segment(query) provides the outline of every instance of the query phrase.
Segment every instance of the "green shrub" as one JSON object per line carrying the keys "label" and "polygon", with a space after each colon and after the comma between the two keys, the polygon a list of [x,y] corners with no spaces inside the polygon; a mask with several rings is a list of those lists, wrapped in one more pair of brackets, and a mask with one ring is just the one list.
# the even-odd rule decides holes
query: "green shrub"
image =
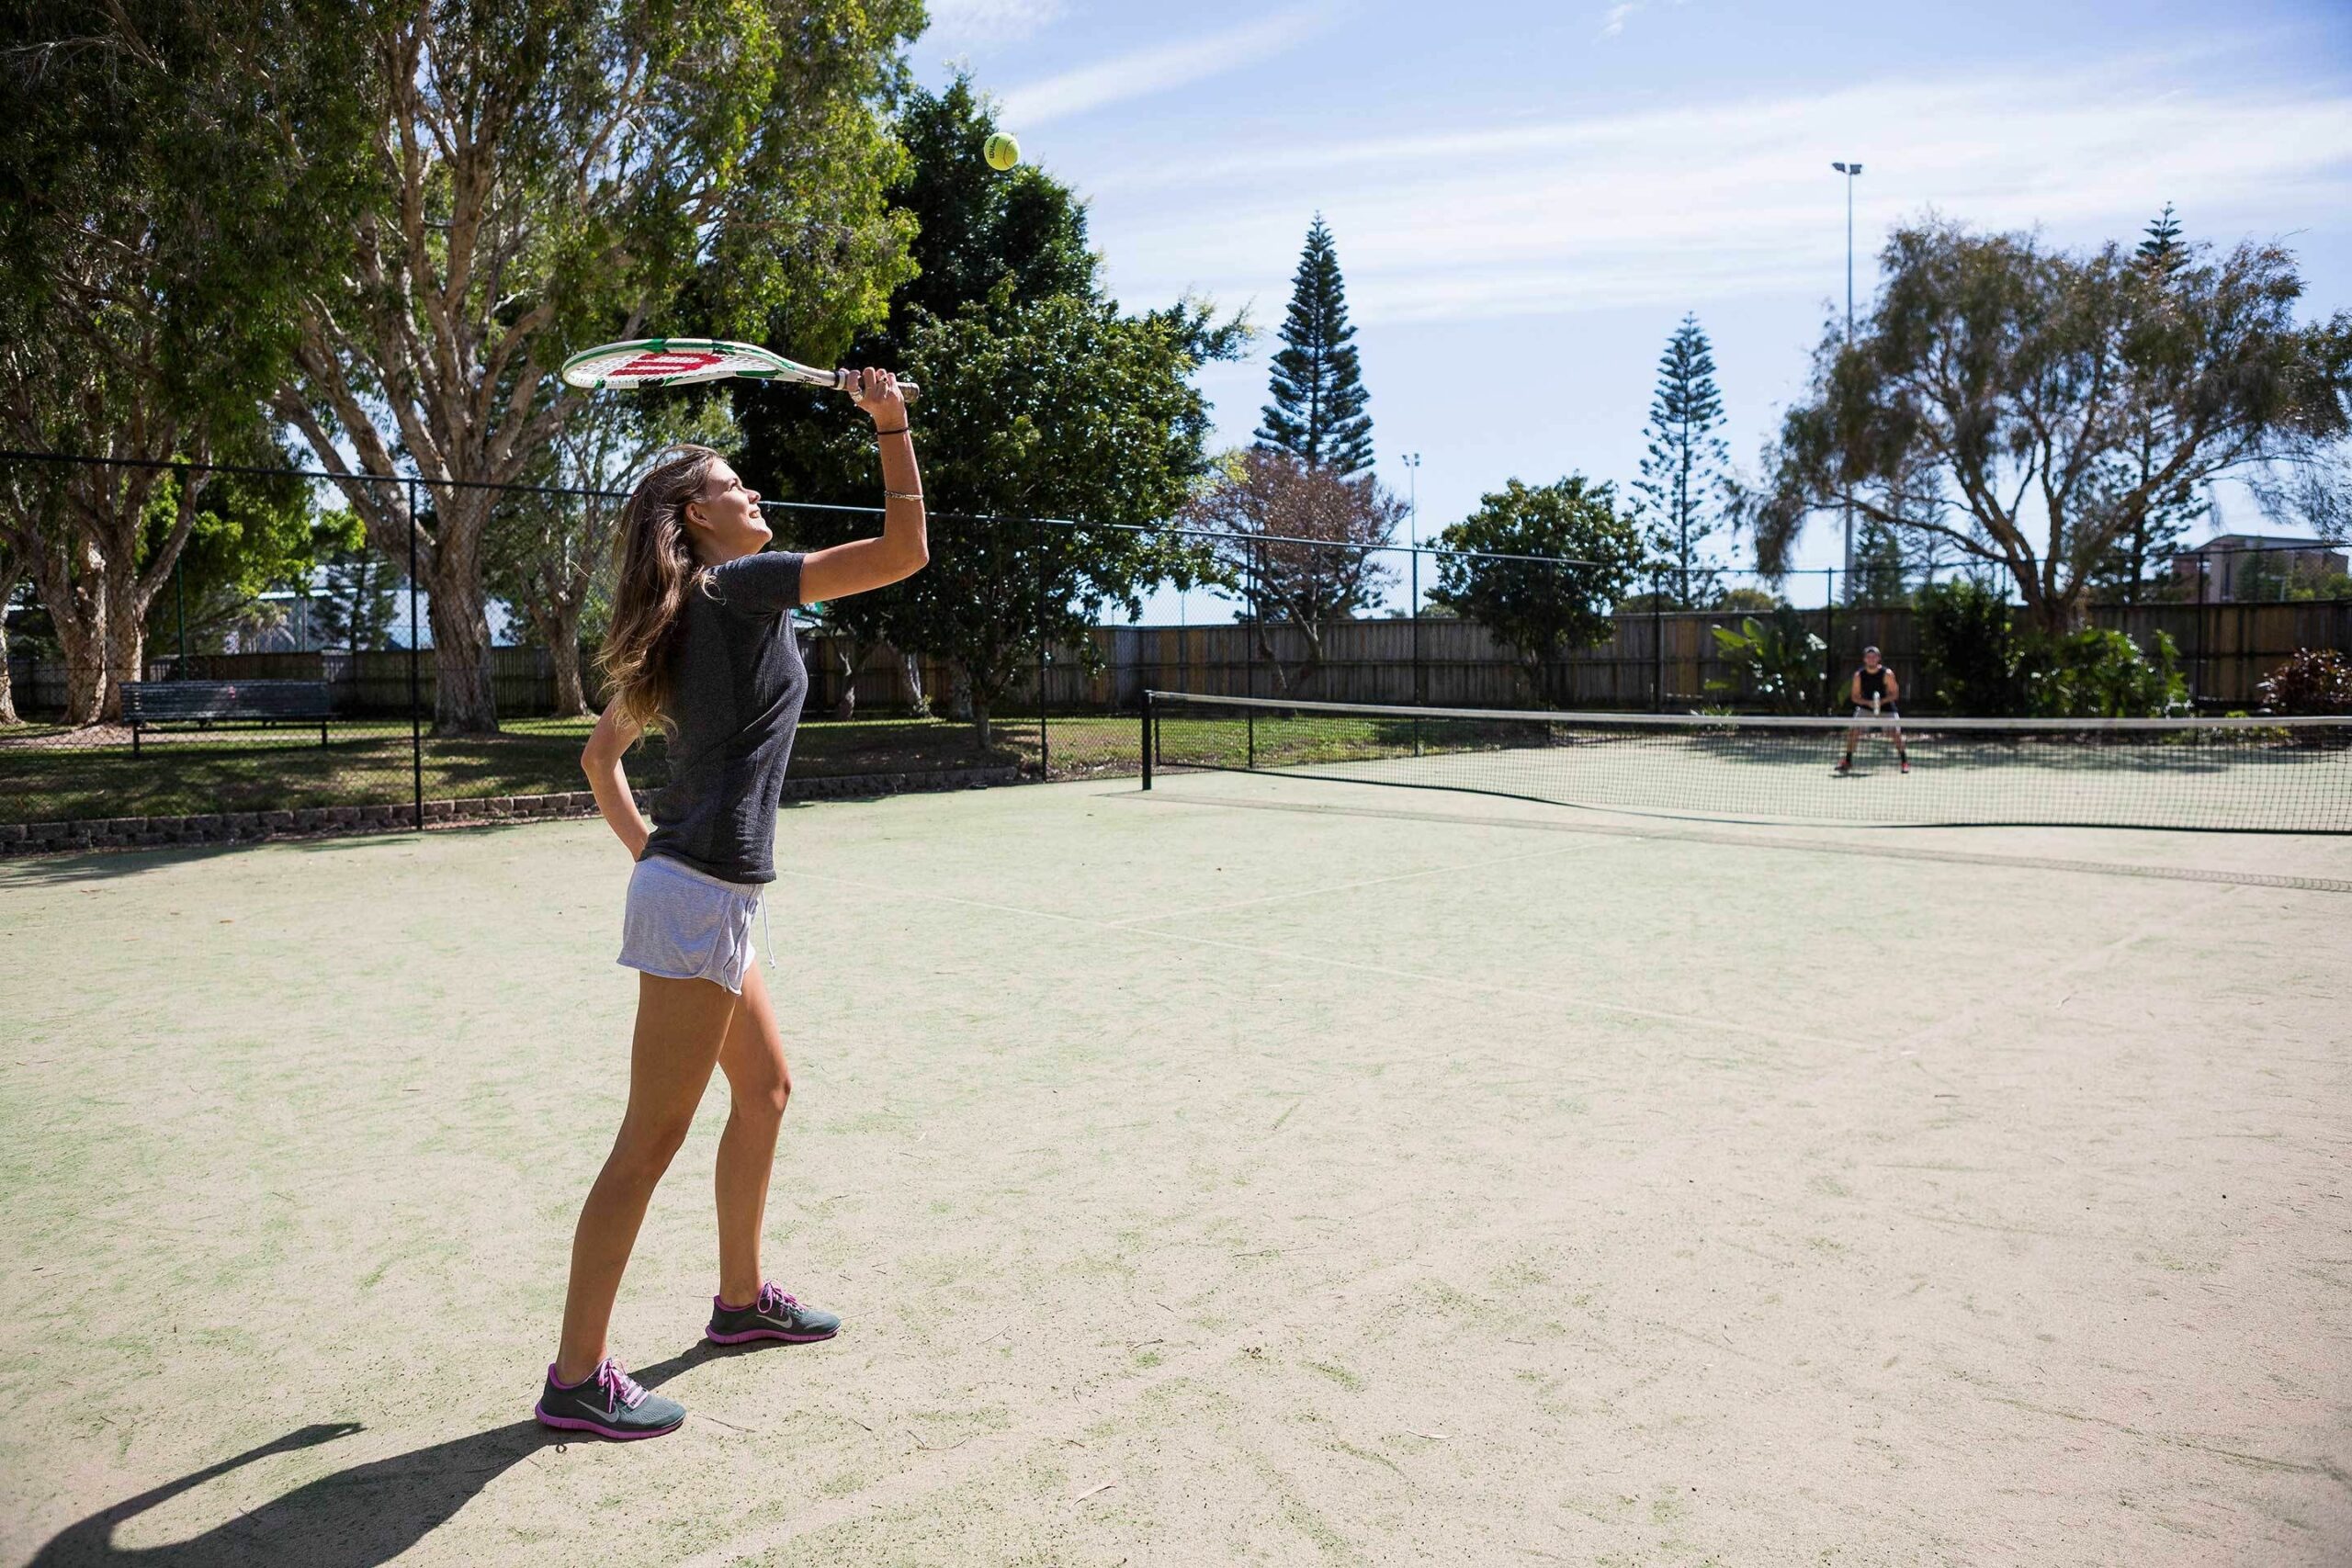
{"label": "green shrub", "polygon": [[1719,626],[1711,628],[1721,656],[1736,672],[1734,679],[1707,682],[1708,690],[1761,704],[1772,712],[1789,714],[1817,712],[1821,706],[1825,642],[1809,629],[1804,615],[1784,604],[1774,610],[1768,622],[1751,615],[1743,619],[1739,632]]}
{"label": "green shrub", "polygon": [[2178,651],[2167,633],[2156,633],[2156,653],[2153,659],[2122,631],[2087,628],[2060,637],[2034,636],[2024,640],[2018,649],[2013,667],[2022,690],[2025,714],[2038,717],[2116,717],[2165,716],[2188,710],[2187,682],[2178,671]]}
{"label": "green shrub", "polygon": [[2017,715],[2023,702],[2016,668],[2018,650],[2009,605],[1999,593],[1964,580],[1924,587],[1917,595],[1921,661],[1934,675],[1937,704],[1953,715],[2003,716]]}
{"label": "green shrub", "polygon": [[1952,715],[2042,717],[2161,716],[2188,711],[2188,700],[2177,647],[2167,634],[2157,633],[2153,656],[2120,631],[2087,629],[2055,637],[2016,626],[2011,607],[1998,592],[1964,581],[1928,586],[1918,594],[1921,660],[1941,706]]}
{"label": "green shrub", "polygon": [[2256,692],[2267,713],[2283,716],[2352,714],[2352,661],[2334,649],[2301,649],[2288,658],[2257,684]]}

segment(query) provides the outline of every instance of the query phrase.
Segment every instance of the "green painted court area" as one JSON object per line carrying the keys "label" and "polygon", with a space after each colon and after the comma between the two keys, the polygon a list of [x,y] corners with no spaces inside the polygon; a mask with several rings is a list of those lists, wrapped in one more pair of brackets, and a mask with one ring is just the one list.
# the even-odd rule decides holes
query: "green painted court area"
{"label": "green painted court area", "polygon": [[614,1350],[692,1413],[679,1435],[632,1446],[557,1441],[528,1417],[555,1336],[572,1222],[622,1107],[635,977],[614,964],[628,857],[596,821],[2,864],[0,1355],[11,1371],[6,1562],[358,1566],[631,1560],[691,1564],[1757,1563],[2338,1564],[2352,1533],[2352,1268],[2344,1108],[2352,1101],[2352,839],[2049,829],[1825,829],[1668,819],[1288,776],[1180,775],[790,807],[780,819],[774,978],[797,1077],[771,1208],[769,1272],[848,1323],[831,1344],[728,1354],[698,1345],[716,1272],[708,1181],[720,1089],[656,1200],[619,1303]]}

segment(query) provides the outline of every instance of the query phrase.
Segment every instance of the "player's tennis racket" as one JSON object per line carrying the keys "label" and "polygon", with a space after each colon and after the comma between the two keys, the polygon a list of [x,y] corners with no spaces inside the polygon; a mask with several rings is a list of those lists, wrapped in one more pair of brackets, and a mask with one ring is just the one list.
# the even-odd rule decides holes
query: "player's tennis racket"
{"label": "player's tennis racket", "polygon": [[[560,366],[560,376],[570,386],[588,389],[636,389],[699,383],[729,378],[782,381],[845,390],[849,372],[838,369],[820,369],[793,361],[757,345],[737,342],[680,338],[651,338],[603,344],[571,355]],[[909,402],[920,394],[916,384],[899,379],[897,389]]]}

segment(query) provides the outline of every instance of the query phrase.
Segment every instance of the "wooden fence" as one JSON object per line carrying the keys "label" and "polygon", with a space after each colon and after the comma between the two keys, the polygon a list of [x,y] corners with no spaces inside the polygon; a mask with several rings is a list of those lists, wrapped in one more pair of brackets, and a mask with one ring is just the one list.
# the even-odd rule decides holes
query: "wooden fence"
{"label": "wooden fence", "polygon": [[[1047,649],[1045,705],[1056,712],[1130,710],[1147,687],[1213,694],[1295,695],[1303,699],[1479,707],[1521,707],[1539,701],[1586,709],[1682,709],[1727,700],[1709,683],[1732,680],[1711,629],[1738,625],[1738,613],[1683,612],[1621,615],[1609,642],[1568,655],[1549,672],[1550,695],[1541,698],[1532,673],[1480,625],[1449,618],[1345,621],[1320,627],[1316,659],[1302,627],[1270,624],[1261,641],[1247,625],[1094,628],[1092,666],[1070,645]],[[2221,708],[2253,706],[2256,682],[2290,653],[2310,647],[2352,651],[2352,600],[2285,604],[2112,605],[2094,609],[2093,624],[2123,630],[2149,648],[2159,630],[2172,637],[2199,705]],[[354,716],[407,715],[410,703],[410,659],[406,650],[191,656],[183,673],[193,679],[323,679],[335,692],[338,710]],[[1824,673],[1841,679],[1866,643],[1875,643],[1904,682],[1914,711],[1932,711],[1937,671],[1921,668],[1917,618],[1910,608],[1805,610],[1806,622],[1826,643]],[[555,680],[543,649],[495,648],[490,658],[498,712],[523,717],[552,712]],[[852,677],[859,712],[904,710],[912,696],[903,660],[894,649],[869,649]],[[29,716],[63,707],[64,668],[11,651],[10,669],[18,709]],[[843,679],[831,637],[803,637],[811,677],[809,713],[821,716],[837,704]],[[947,701],[952,671],[943,661],[924,657],[918,672],[935,709]],[[1002,705],[1008,714],[1037,705],[1035,668],[1023,671]],[[430,713],[437,685],[430,650],[415,661],[423,707]],[[149,678],[169,678],[171,659],[152,660]],[[582,655],[594,703],[593,665]]]}

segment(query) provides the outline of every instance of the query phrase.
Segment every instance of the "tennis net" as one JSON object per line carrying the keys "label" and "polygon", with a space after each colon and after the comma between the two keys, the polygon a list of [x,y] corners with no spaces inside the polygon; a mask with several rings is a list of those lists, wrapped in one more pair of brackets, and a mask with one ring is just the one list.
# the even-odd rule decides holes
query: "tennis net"
{"label": "tennis net", "polygon": [[2321,833],[2352,832],[2352,717],[2017,720],[1736,716],[1434,709],[1149,692],[1143,711],[1146,788],[1157,772],[1202,769],[1277,773],[1329,780],[1498,795],[1572,806],[1679,815],[1871,826],[2061,825]]}

